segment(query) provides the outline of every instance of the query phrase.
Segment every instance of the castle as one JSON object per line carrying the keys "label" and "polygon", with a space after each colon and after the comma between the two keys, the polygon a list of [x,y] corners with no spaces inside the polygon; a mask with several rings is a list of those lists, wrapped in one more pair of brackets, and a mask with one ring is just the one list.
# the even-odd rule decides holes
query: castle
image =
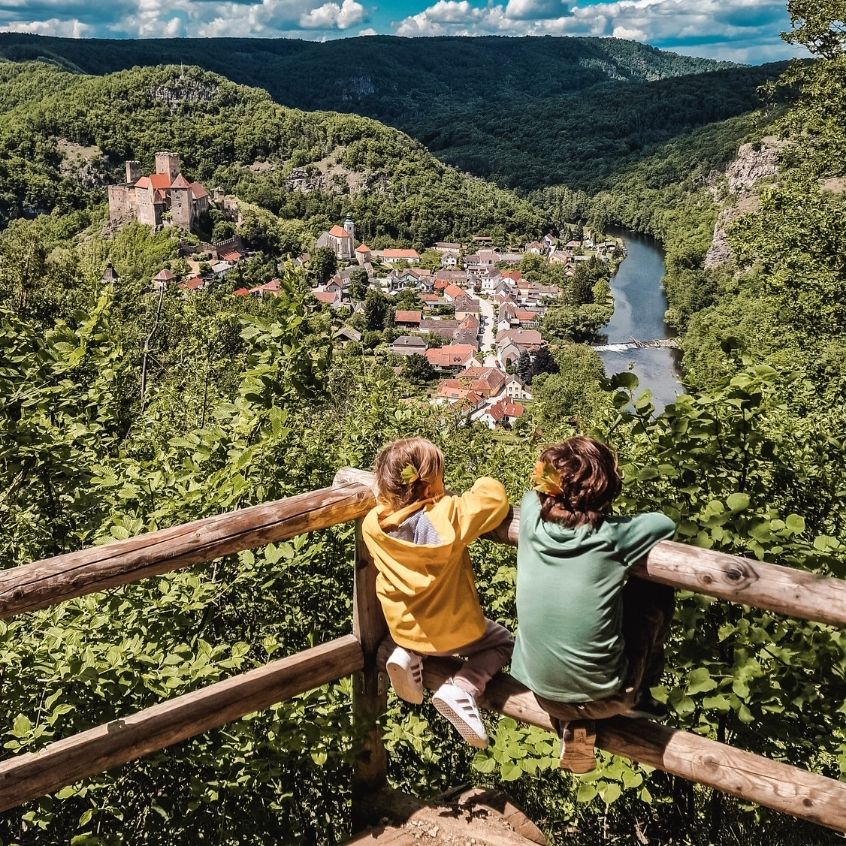
{"label": "castle", "polygon": [[181,173],[180,155],[168,152],[157,152],[155,158],[155,172],[149,175],[142,175],[140,163],[136,161],[126,161],[126,183],[108,186],[109,215],[111,223],[121,223],[134,219],[155,229],[160,227],[169,219],[172,225],[191,230],[199,217],[209,210],[209,194],[199,182],[189,182]]}

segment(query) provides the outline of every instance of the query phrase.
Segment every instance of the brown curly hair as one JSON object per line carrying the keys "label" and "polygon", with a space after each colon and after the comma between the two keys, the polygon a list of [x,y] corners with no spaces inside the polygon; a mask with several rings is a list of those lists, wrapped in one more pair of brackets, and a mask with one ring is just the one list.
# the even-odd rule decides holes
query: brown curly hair
{"label": "brown curly hair", "polygon": [[618,471],[616,455],[609,447],[590,437],[576,436],[546,449],[540,456],[541,461],[551,464],[560,473],[562,494],[553,496],[539,492],[542,519],[572,528],[587,524],[596,530],[610,513],[612,502],[621,490],[621,478]]}
{"label": "brown curly hair", "polygon": [[[407,438],[392,442],[383,447],[376,458],[375,474],[379,500],[397,510],[439,492],[443,494],[442,483],[444,460],[441,450],[428,440],[421,438]],[[403,469],[410,465],[418,477],[408,484],[402,480]]]}

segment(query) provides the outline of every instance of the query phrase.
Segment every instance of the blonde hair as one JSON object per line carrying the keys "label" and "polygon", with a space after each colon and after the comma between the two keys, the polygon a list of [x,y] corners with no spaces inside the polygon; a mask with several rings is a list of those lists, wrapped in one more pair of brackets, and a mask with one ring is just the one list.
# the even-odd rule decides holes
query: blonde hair
{"label": "blonde hair", "polygon": [[376,458],[375,473],[379,500],[387,504],[396,510],[426,498],[433,483],[440,481],[443,475],[444,459],[441,450],[428,440],[421,438],[405,438],[390,443],[383,447]]}

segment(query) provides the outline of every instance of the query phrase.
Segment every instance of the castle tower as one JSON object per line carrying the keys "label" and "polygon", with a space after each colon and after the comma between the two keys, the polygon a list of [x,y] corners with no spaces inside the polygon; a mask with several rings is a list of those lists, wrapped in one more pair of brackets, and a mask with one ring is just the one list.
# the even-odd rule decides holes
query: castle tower
{"label": "castle tower", "polygon": [[126,172],[126,182],[131,185],[135,183],[139,178],[140,180],[142,174],[140,162],[133,160],[127,160],[125,164]]}
{"label": "castle tower", "polygon": [[155,173],[165,173],[169,174],[171,183],[181,171],[181,166],[179,154],[167,152],[157,152],[155,158]]}
{"label": "castle tower", "polygon": [[170,209],[172,222],[177,226],[190,231],[192,227],[194,217],[190,183],[179,173],[170,188]]}

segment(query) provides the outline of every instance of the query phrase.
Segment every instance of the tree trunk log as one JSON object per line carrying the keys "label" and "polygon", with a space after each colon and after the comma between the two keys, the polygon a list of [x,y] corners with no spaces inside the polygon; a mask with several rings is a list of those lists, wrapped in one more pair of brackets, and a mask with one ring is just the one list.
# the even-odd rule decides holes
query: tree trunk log
{"label": "tree trunk log", "polygon": [[74,597],[102,590],[256,547],[359,518],[372,506],[373,497],[368,490],[357,484],[324,489],[140,535],[136,537],[0,571],[0,619],[22,612],[40,609]]}
{"label": "tree trunk log", "polygon": [[364,667],[361,648],[355,637],[348,635],[193,692],[172,699],[124,718],[120,718],[51,744],[38,752],[20,755],[0,763],[0,812],[53,792],[64,786],[157,751],[357,671]]}

